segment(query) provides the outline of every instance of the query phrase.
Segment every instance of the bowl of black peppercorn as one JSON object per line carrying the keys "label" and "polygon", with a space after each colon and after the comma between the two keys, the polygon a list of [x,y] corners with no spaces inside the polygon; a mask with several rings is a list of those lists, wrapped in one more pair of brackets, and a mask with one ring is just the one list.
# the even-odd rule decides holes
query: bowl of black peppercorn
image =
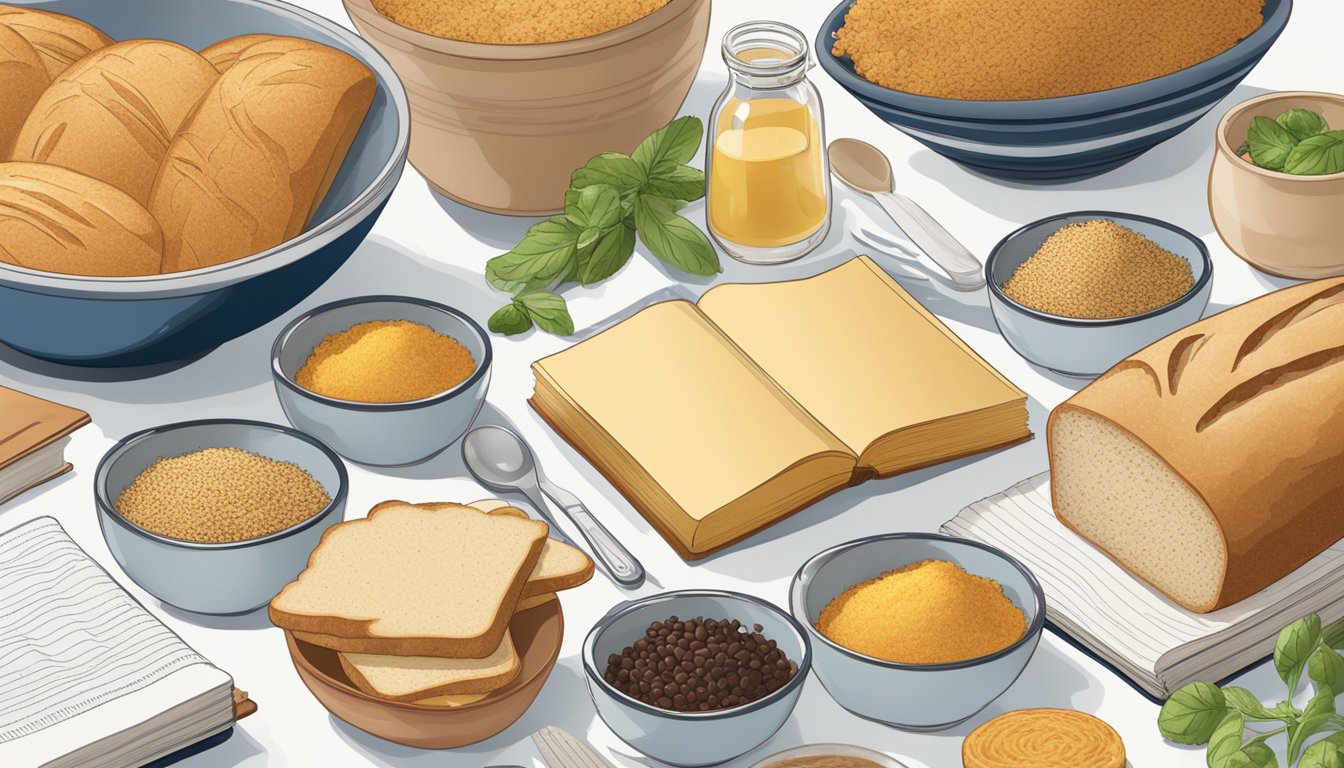
{"label": "bowl of black peppercorn", "polygon": [[584,643],[583,659],[589,689],[599,715],[617,736],[646,756],[677,766],[715,765],[737,758],[767,741],[785,722],[794,708],[811,663],[811,648],[804,628],[789,613],[757,597],[726,591],[695,590],[669,592],[615,606],[590,631]]}

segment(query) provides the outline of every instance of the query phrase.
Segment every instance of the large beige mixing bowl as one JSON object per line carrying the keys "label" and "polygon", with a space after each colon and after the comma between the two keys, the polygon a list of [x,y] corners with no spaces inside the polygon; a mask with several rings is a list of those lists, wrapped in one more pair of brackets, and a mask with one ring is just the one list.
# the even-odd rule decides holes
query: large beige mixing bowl
{"label": "large beige mixing bowl", "polygon": [[398,25],[375,10],[370,0],[343,0],[355,27],[388,59],[408,91],[412,120],[409,160],[435,190],[452,199],[482,210],[515,215],[543,215],[561,211],[571,172],[601,151],[630,152],[643,138],[675,117],[690,88],[706,46],[711,0],[676,0],[638,21],[598,35],[571,41],[523,45],[495,45],[443,39]]}

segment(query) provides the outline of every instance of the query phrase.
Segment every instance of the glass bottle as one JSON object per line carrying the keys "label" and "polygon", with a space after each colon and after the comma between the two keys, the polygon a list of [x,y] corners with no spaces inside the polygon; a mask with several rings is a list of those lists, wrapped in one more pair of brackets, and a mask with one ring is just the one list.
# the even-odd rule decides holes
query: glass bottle
{"label": "glass bottle", "polygon": [[707,217],[710,233],[723,250],[740,261],[757,264],[781,263],[800,258],[821,243],[828,233],[831,213],[831,188],[826,153],[823,109],[819,93],[805,75],[811,64],[807,39],[800,30],[778,22],[760,21],[738,25],[726,33],[721,50],[729,72],[729,84],[712,109],[712,123],[707,134]]}

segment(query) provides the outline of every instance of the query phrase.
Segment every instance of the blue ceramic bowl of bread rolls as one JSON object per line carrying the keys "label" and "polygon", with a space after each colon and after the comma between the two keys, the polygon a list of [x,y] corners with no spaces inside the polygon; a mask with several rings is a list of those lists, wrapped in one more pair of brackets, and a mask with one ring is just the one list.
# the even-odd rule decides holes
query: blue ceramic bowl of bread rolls
{"label": "blue ceramic bowl of bread rolls", "polygon": [[[276,0],[219,0],[185,3],[175,0],[21,0],[0,15],[0,38],[19,33],[37,54],[12,66],[27,65],[37,86],[21,129],[0,122],[0,141],[14,144],[7,156],[25,162],[0,164],[0,207],[24,209],[0,218],[0,342],[28,356],[66,365],[112,367],[153,365],[194,358],[285,313],[327,280],[362,243],[401,176],[408,147],[409,113],[404,90],[388,63],[358,35],[330,20]],[[59,12],[94,29],[54,40],[67,20],[30,12]],[[283,36],[300,40],[243,39],[231,53],[227,42],[212,55],[206,48],[241,35]],[[90,103],[60,103],[61,87],[92,94]],[[262,94],[293,75],[326,79]],[[165,51],[181,63],[144,63]],[[274,115],[256,116],[263,99],[274,105]],[[142,78],[130,93],[112,82]],[[87,168],[100,153],[118,160]],[[128,40],[162,41],[127,49]],[[123,46],[116,56],[99,53],[111,45]],[[156,247],[162,254],[157,272],[151,269]]]}

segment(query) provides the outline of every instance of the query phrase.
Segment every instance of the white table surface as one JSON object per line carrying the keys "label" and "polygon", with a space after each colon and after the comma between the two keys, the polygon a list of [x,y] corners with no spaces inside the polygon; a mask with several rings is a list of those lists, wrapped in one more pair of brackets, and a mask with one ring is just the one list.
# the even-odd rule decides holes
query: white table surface
{"label": "white table surface", "polygon": [[[369,293],[408,293],[460,307],[483,323],[506,296],[491,291],[482,279],[484,261],[514,245],[531,221],[481,213],[438,198],[410,166],[367,242],[329,282],[289,314],[181,368],[138,378],[52,367],[0,350],[0,383],[87,409],[94,423],[76,433],[68,454],[77,471],[0,508],[0,526],[7,529],[40,515],[54,515],[82,546],[192,646],[230,673],[261,707],[225,744],[181,764],[187,768],[234,766],[436,766],[472,768],[494,763],[540,765],[528,735],[553,724],[589,740],[621,766],[638,765],[635,755],[595,717],[577,652],[588,628],[611,605],[630,596],[602,576],[563,597],[567,633],[560,660],[533,706],[516,724],[486,742],[452,751],[421,751],[378,739],[328,716],[296,677],[281,637],[262,611],[240,617],[202,617],[166,607],[124,578],[105,546],[96,521],[91,488],[96,462],[116,439],[138,429],[195,418],[235,417],[284,422],[268,371],[268,348],[284,323],[301,311],[326,301]],[[528,439],[552,480],[576,492],[645,565],[662,589],[708,587],[741,590],[786,606],[787,583],[803,560],[819,550],[863,535],[904,530],[932,531],[964,506],[1047,468],[1043,431],[1047,413],[1080,384],[1028,366],[997,334],[983,295],[945,293],[922,282],[904,281],[906,287],[1002,373],[1028,392],[1034,441],[1011,449],[845,490],[711,559],[690,565],[682,562],[603,478],[549,430],[525,404],[533,386],[528,364],[567,345],[563,339],[537,333],[495,340],[495,370],[482,422],[510,423]],[[1267,90],[1340,90],[1338,30],[1344,25],[1344,6],[1334,0],[1299,0],[1287,31],[1248,80],[1197,125],[1118,170],[1089,180],[1044,189],[999,183],[972,175],[880,122],[817,68],[811,73],[826,102],[828,137],[855,136],[878,145],[891,157],[899,188],[924,204],[975,252],[984,255],[1004,234],[1029,221],[1066,210],[1109,209],[1164,218],[1204,238],[1216,262],[1211,313],[1288,283],[1253,270],[1230,253],[1214,232],[1205,203],[1214,124],[1228,107]],[[913,768],[959,766],[960,742],[973,727],[1008,709],[1061,706],[1094,713],[1117,727],[1137,768],[1204,766],[1203,752],[1166,745],[1154,726],[1158,708],[1113,674],[1048,632],[1024,674],[1010,690],[968,723],[939,734],[911,734],[859,719],[837,706],[815,679],[809,680],[794,715],[771,741],[734,765],[801,743],[844,741],[891,752]],[[468,501],[489,495],[467,477],[456,446],[424,465],[382,472],[350,464],[349,518],[384,499]],[[793,24],[812,36],[832,4],[827,0],[719,0],[714,9],[709,49],[682,113],[705,116],[727,80],[717,45],[730,25],[768,17]],[[565,292],[580,326],[618,311],[679,278],[657,266],[641,247],[624,271],[602,286]],[[725,271],[714,282],[779,280],[814,274],[855,254],[844,209],[837,207],[831,236],[814,254],[789,266],[747,267],[724,257]],[[1244,676],[1241,684],[1277,697],[1282,684],[1265,664]],[[340,0],[299,0],[298,4],[348,25]],[[861,202],[870,217],[881,220],[877,206]],[[703,202],[689,212],[703,224]],[[837,183],[837,201],[854,197]],[[637,595],[659,590],[649,583]]]}

